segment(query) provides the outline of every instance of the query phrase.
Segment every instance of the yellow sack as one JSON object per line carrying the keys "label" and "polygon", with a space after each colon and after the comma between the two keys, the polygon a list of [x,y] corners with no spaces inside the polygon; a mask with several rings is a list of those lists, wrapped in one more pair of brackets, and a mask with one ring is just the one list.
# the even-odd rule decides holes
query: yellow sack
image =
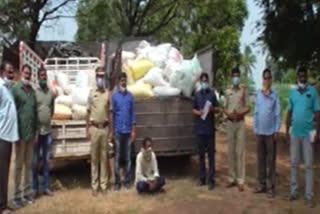
{"label": "yellow sack", "polygon": [[139,82],[137,83],[136,83],[127,87],[128,91],[130,91],[135,98],[141,99],[145,99],[153,97],[154,95],[152,88],[153,87],[149,84],[143,83],[144,82]]}
{"label": "yellow sack", "polygon": [[68,106],[61,104],[55,104],[53,119],[56,120],[68,120],[72,118],[72,113],[71,108],[68,107]]}
{"label": "yellow sack", "polygon": [[134,61],[129,60],[127,61],[124,63],[123,62],[122,68],[122,72],[126,73],[127,75],[127,84],[130,85],[134,84],[135,82],[131,69],[130,70],[129,65]]}
{"label": "yellow sack", "polygon": [[154,65],[150,60],[146,59],[140,59],[140,60],[133,62],[129,65],[129,68],[131,71],[134,79],[137,80],[144,76]]}

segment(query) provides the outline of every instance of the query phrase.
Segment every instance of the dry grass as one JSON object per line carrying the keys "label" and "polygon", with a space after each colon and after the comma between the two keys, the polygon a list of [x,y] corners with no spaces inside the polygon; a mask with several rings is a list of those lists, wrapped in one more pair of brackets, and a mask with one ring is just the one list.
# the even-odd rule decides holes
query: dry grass
{"label": "dry grass", "polygon": [[[55,191],[55,197],[42,197],[37,200],[35,204],[28,206],[18,211],[17,214],[64,214],[78,214],[82,213],[93,214],[139,214],[143,213],[150,214],[164,213],[173,214],[179,213],[190,214],[204,213],[217,214],[298,214],[306,213],[309,214],[320,213],[320,203],[319,194],[320,190],[319,177],[320,179],[319,161],[317,161],[315,173],[315,184],[316,200],[319,205],[314,209],[305,208],[303,201],[303,196],[299,201],[290,203],[282,199],[287,195],[289,186],[289,169],[288,146],[281,141],[278,146],[278,160],[277,165],[278,177],[277,194],[276,199],[272,200],[267,199],[264,195],[254,195],[252,192],[256,184],[256,147],[253,134],[248,130],[247,159],[247,184],[245,192],[239,193],[236,188],[230,189],[225,188],[227,172],[226,155],[227,149],[225,135],[220,132],[217,137],[217,148],[216,159],[217,175],[216,180],[217,184],[214,191],[209,192],[206,187],[196,187],[197,173],[197,158],[193,157],[189,160],[181,160],[178,158],[161,158],[159,162],[161,174],[167,178],[166,192],[159,194],[148,196],[141,196],[137,195],[133,187],[128,191],[123,190],[117,193],[110,190],[107,196],[92,197],[90,189],[89,168],[88,164],[84,162],[75,163],[56,168],[52,172],[52,187]],[[301,176],[301,196],[302,196],[304,185],[304,176]]]}

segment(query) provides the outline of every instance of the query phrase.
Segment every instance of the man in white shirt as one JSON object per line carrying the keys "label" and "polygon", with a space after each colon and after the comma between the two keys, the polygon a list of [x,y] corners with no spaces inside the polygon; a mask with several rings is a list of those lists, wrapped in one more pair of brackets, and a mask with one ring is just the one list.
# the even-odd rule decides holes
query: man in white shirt
{"label": "man in white shirt", "polygon": [[159,175],[158,167],[155,153],[152,150],[152,139],[148,137],[146,137],[143,141],[143,146],[136,159],[136,180],[135,182],[138,193],[152,193],[161,191],[161,190],[165,184],[165,179]]}

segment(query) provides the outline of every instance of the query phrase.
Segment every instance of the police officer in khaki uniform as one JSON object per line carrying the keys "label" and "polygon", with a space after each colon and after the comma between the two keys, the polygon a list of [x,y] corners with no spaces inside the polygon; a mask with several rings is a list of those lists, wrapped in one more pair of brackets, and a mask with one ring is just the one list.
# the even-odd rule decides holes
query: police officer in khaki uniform
{"label": "police officer in khaki uniform", "polygon": [[238,68],[234,68],[232,71],[232,87],[226,90],[225,95],[225,104],[224,113],[227,118],[228,149],[229,181],[227,188],[229,188],[238,185],[239,190],[240,192],[244,191],[245,171],[245,125],[244,118],[246,114],[250,111],[247,90],[243,87],[240,86],[240,72]]}
{"label": "police officer in khaki uniform", "polygon": [[105,81],[104,70],[101,66],[96,69],[96,80],[97,88],[91,90],[89,96],[88,101],[88,105],[87,112],[88,110],[87,121],[87,135],[91,142],[91,178],[92,194],[94,197],[97,196],[99,187],[101,188],[103,194],[106,194],[107,190],[108,180],[108,172],[107,168],[108,158],[108,140],[111,126],[110,111],[110,103],[109,94],[105,87]]}

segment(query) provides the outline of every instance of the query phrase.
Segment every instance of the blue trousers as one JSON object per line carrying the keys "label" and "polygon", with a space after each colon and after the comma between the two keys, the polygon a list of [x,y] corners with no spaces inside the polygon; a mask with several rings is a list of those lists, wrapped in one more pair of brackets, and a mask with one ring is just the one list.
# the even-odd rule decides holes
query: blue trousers
{"label": "blue trousers", "polygon": [[213,135],[198,135],[197,137],[198,141],[198,145],[199,165],[199,174],[200,180],[201,182],[205,182],[206,178],[206,174],[205,155],[207,152],[208,156],[208,162],[209,166],[208,173],[208,183],[214,183],[215,181],[215,152],[214,139]]}
{"label": "blue trousers", "polygon": [[[140,193],[151,193],[151,191],[149,189],[149,184],[146,182],[141,181],[136,184],[136,188],[139,194]],[[157,184],[156,189],[152,192],[158,192],[162,189],[165,184],[165,179],[162,177],[158,177],[157,180]]]}
{"label": "blue trousers", "polygon": [[38,163],[40,151],[40,149],[42,150],[43,170],[43,190],[47,190],[49,187],[49,170],[50,150],[52,141],[52,137],[50,132],[49,134],[45,135],[39,135],[38,137],[38,141],[34,148],[32,160],[32,188],[34,192],[35,192],[39,191],[38,172]]}
{"label": "blue trousers", "polygon": [[121,181],[120,176],[120,168],[122,165],[125,170],[125,178],[124,183],[126,184],[130,184],[131,178],[131,149],[130,134],[124,134],[116,133],[115,138],[115,152],[114,165],[115,183],[116,185],[120,185]]}

